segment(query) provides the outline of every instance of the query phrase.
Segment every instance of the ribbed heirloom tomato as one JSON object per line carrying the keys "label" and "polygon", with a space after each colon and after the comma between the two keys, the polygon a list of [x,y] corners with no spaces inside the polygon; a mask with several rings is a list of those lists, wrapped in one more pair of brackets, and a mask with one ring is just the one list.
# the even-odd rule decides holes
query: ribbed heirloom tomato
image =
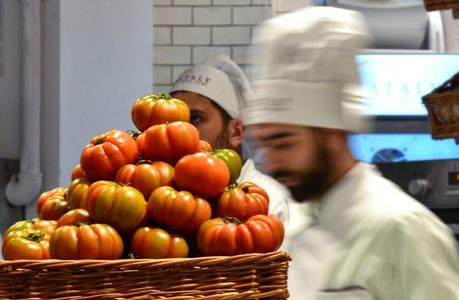
{"label": "ribbed heirloom tomato", "polygon": [[86,177],[86,175],[81,167],[81,166],[82,165],[78,164],[73,168],[71,175],[71,179],[72,181],[80,177]]}
{"label": "ribbed heirloom tomato", "polygon": [[88,210],[92,219],[96,222],[109,224],[122,232],[128,232],[134,229],[146,221],[146,209],[147,203],[142,193],[135,188],[110,181],[99,181],[92,183],[87,193],[88,206]]}
{"label": "ribbed heirloom tomato", "polygon": [[273,215],[255,215],[243,223],[234,218],[216,218],[207,221],[200,226],[197,237],[198,246],[204,255],[232,255],[248,253],[264,253],[273,251],[277,249],[281,246],[284,236],[284,228],[280,219]]}
{"label": "ribbed heirloom tomato", "polygon": [[171,234],[164,230],[159,228],[147,227],[142,227],[137,229],[132,238],[131,245],[131,249],[135,258],[150,258],[154,259],[165,258],[179,258],[187,257],[189,249],[185,239],[180,236],[173,234]]}
{"label": "ribbed heirloom tomato", "polygon": [[87,208],[87,192],[91,183],[86,177],[80,177],[73,180],[67,189],[67,200],[72,209],[79,208]]}
{"label": "ribbed heirloom tomato", "polygon": [[199,132],[191,123],[179,121],[175,121],[167,124],[153,125],[144,132],[145,136],[144,145],[144,158],[153,161],[163,161],[174,165],[180,158],[186,155],[197,152],[199,149]]}
{"label": "ribbed heirloom tomato", "polygon": [[170,165],[163,162],[151,163],[151,161],[143,160],[134,165],[135,164],[128,164],[122,167],[117,173],[115,181],[119,183],[128,184],[137,189],[144,195],[145,199],[148,199],[152,192],[158,187],[172,184],[174,177],[174,168]]}
{"label": "ribbed heirloom tomato", "polygon": [[37,200],[36,206],[37,208],[37,213],[39,213],[44,203],[51,197],[56,195],[60,195],[62,196],[66,193],[67,189],[64,187],[56,187],[56,188],[46,191],[41,194]]}
{"label": "ribbed heirloom tomato", "polygon": [[49,244],[50,254],[51,258],[64,259],[117,259],[121,257],[123,250],[123,241],[115,229],[108,225],[104,224],[93,224],[89,225],[83,224],[79,226],[67,225],[57,228],[51,237]]}
{"label": "ribbed heirloom tomato", "polygon": [[2,253],[5,259],[45,259],[49,258],[49,238],[56,228],[57,222],[52,220],[40,220],[37,218],[34,219],[18,221],[7,229],[3,235],[3,240]]}
{"label": "ribbed heirloom tomato", "polygon": [[217,211],[216,215],[219,217],[235,217],[241,220],[245,220],[255,215],[268,213],[269,203],[269,197],[265,190],[253,183],[249,182],[244,182],[240,184],[228,187],[225,191],[219,198],[217,204]]}
{"label": "ribbed heirloom tomato", "polygon": [[213,150],[209,152],[214,156],[224,161],[228,168],[230,172],[230,178],[229,183],[234,183],[240,175],[243,163],[238,153],[233,150],[229,149],[213,149]]}
{"label": "ribbed heirloom tomato", "polygon": [[126,132],[119,130],[111,130],[107,132],[96,136],[92,138],[90,143],[83,149],[80,160],[81,167],[90,181],[103,180],[113,180],[119,168],[126,164],[135,162],[139,155],[138,147],[136,142],[132,136]]}
{"label": "ribbed heirloom tomato", "polygon": [[151,219],[158,224],[167,226],[167,227],[184,234],[194,234],[202,223],[210,219],[211,215],[211,208],[209,203],[204,199],[194,196],[191,193],[184,191],[177,192],[174,188],[168,186],[164,186],[155,190],[151,195],[148,202],[148,213]]}
{"label": "ribbed heirloom tomato", "polygon": [[40,259],[46,259],[50,258],[49,249],[49,244],[48,240],[42,232],[30,232],[27,236],[21,237],[15,237],[7,240],[4,244],[2,248],[2,253],[4,258],[8,260],[27,259],[33,260]]}
{"label": "ribbed heirloom tomato", "polygon": [[64,214],[71,209],[71,208],[68,202],[66,193],[63,194],[57,193],[48,198],[43,202],[39,201],[39,205],[37,202],[38,217],[43,220],[56,220]]}
{"label": "ribbed heirloom tomato", "polygon": [[218,196],[222,193],[229,182],[230,174],[227,165],[220,159],[206,152],[200,152],[185,156],[178,161],[175,167],[175,180],[176,186],[183,190],[189,191],[194,194],[206,198],[206,199]]}
{"label": "ribbed heirloom tomato", "polygon": [[181,100],[173,98],[167,94],[150,94],[137,99],[134,104],[131,111],[131,116],[134,124],[139,130],[144,131],[154,125],[176,121],[189,121],[190,115],[189,107]]}
{"label": "ribbed heirloom tomato", "polygon": [[71,210],[66,213],[59,218],[57,222],[57,226],[60,227],[66,225],[76,225],[79,223],[87,223],[91,221],[91,219],[89,213],[86,209],[81,208],[78,208]]}
{"label": "ribbed heirloom tomato", "polygon": [[10,226],[3,234],[3,244],[9,239],[16,237],[26,237],[29,233],[33,233],[38,231],[43,233],[48,238],[55,230],[57,226],[57,221],[53,220],[41,220],[37,218],[32,219],[19,221]]}

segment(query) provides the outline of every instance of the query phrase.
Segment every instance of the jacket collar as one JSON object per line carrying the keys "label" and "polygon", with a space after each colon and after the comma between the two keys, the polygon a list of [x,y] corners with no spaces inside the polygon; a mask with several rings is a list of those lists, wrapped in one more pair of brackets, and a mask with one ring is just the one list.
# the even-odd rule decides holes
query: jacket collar
{"label": "jacket collar", "polygon": [[330,189],[320,200],[318,219],[318,224],[329,229],[339,229],[343,224],[339,223],[343,218],[343,212],[354,206],[359,199],[355,197],[355,194],[361,184],[363,184],[362,179],[365,178],[365,173],[371,172],[375,172],[376,168],[373,166],[359,161],[353,168]]}

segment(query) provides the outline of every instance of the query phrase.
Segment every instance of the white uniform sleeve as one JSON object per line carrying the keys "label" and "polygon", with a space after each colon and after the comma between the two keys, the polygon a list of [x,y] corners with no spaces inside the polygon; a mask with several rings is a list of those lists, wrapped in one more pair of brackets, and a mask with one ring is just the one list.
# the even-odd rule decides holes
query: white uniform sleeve
{"label": "white uniform sleeve", "polygon": [[434,299],[451,300],[455,300],[459,299],[459,263],[457,246],[456,242],[446,226],[431,216],[413,214],[398,220],[390,232],[392,233],[392,237],[387,247],[393,247],[393,251],[387,250],[392,253],[393,273],[395,286],[393,286],[395,294],[400,293],[394,298],[406,300],[430,300]]}

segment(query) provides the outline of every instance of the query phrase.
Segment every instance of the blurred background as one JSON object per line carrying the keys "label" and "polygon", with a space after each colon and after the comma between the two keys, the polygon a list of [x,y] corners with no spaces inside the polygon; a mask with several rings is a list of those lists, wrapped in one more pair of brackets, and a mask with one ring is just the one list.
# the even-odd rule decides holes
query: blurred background
{"label": "blurred background", "polygon": [[16,220],[36,216],[34,202],[40,193],[58,186],[69,186],[71,169],[78,163],[81,151],[93,135],[112,129],[134,129],[129,112],[135,99],[149,93],[168,92],[176,77],[188,67],[218,53],[228,54],[251,78],[251,68],[248,59],[249,44],[257,24],[275,15],[311,5],[343,7],[360,11],[365,15],[373,37],[372,46],[357,57],[362,78],[366,104],[365,113],[376,118],[374,129],[370,133],[351,136],[349,142],[357,158],[378,164],[384,174],[434,211],[458,233],[459,219],[459,148],[454,139],[435,140],[431,138],[427,112],[420,98],[459,71],[459,20],[454,19],[451,10],[426,12],[423,0],[181,0],[0,0],[0,232],[4,230]]}

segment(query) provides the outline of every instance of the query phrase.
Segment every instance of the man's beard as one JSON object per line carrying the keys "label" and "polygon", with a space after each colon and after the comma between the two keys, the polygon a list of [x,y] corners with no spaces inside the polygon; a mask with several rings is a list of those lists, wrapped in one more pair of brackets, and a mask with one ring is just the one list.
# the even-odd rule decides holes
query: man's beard
{"label": "man's beard", "polygon": [[318,148],[315,156],[314,163],[312,167],[299,172],[285,171],[279,171],[272,174],[274,178],[293,176],[301,179],[301,185],[297,186],[289,186],[288,188],[294,199],[298,202],[304,202],[315,198],[323,194],[326,190],[329,177],[330,165],[330,159],[328,154],[324,149],[320,152]]}

